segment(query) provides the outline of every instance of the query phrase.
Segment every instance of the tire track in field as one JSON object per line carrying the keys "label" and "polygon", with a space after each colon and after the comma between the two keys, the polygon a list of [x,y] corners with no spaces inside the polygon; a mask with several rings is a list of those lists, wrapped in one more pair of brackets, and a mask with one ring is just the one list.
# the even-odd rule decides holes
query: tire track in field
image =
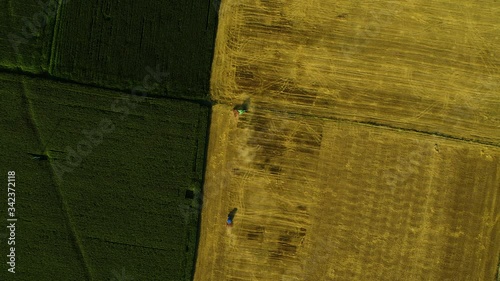
{"label": "tire track in field", "polygon": [[462,137],[457,137],[452,135],[439,132],[427,131],[409,128],[394,126],[387,124],[380,123],[376,122],[366,121],[359,121],[346,118],[341,118],[330,116],[319,116],[298,112],[292,112],[284,110],[280,110],[276,108],[268,108],[264,106],[258,109],[258,110],[270,112],[277,113],[281,115],[286,114],[286,115],[309,118],[314,119],[321,119],[339,121],[351,123],[368,125],[372,126],[379,127],[401,131],[410,132],[414,132],[420,134],[435,136],[447,139],[452,140],[470,143],[475,143],[483,145],[496,147],[500,147],[499,143],[484,141],[477,139],[473,139]]}
{"label": "tire track in field", "polygon": [[55,66],[54,61],[56,60],[57,56],[56,49],[57,35],[59,30],[59,26],[61,22],[60,20],[63,1],[59,2],[58,1],[58,6],[54,23],[53,33],[53,37],[52,39],[50,55],[49,60],[49,72],[52,76],[54,72],[54,70],[53,72]]}
{"label": "tire track in field", "polygon": [[[55,173],[52,164],[51,160],[49,158],[50,176],[55,187],[61,204],[61,210],[66,218],[66,223],[67,227],[71,230],[71,234],[75,248],[76,248],[82,260],[84,270],[86,273],[86,280],[93,280],[83,248],[81,241],[78,236],[70,215],[68,205],[63,195],[60,185],[55,176]],[[22,100],[25,105],[27,118],[28,118],[27,122],[29,125],[39,143],[44,147],[44,143],[41,137],[37,124],[33,107],[28,97],[28,87],[26,81],[24,77],[22,77],[21,80],[23,90],[21,95]]]}

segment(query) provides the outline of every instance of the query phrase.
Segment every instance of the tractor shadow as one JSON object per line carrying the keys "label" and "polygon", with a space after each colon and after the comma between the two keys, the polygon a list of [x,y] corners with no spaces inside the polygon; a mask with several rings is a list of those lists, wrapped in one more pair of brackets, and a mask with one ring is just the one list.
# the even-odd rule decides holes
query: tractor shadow
{"label": "tractor shadow", "polygon": [[235,216],[238,209],[236,208],[234,208],[228,215],[228,219],[230,219],[232,221],[234,219],[234,215]]}
{"label": "tractor shadow", "polygon": [[237,106],[234,106],[233,110],[239,110],[248,111],[250,106],[250,98],[247,98],[244,102],[244,103],[236,105]]}

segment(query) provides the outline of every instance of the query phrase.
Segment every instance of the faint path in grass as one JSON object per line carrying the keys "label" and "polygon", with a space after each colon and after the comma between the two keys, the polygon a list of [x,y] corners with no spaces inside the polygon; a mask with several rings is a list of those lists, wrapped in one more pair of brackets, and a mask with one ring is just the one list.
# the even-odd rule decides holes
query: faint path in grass
{"label": "faint path in grass", "polygon": [[[59,183],[56,178],[52,167],[52,163],[50,162],[50,177],[51,177],[55,187],[61,204],[61,208],[66,218],[66,225],[71,231],[72,238],[76,249],[81,258],[84,267],[86,272],[85,280],[93,280],[90,271],[81,242],[77,234],[69,212],[69,208],[67,203],[63,196]],[[21,81],[23,89],[22,94],[22,100],[24,104],[26,110],[27,122],[31,128],[35,136],[40,144],[40,147],[44,147],[45,145],[42,139],[37,125],[35,116],[32,105],[28,97],[28,92],[29,92],[26,81],[23,76],[20,81]]]}
{"label": "faint path in grass", "polygon": [[56,61],[57,57],[56,48],[57,36],[59,28],[60,22],[60,18],[62,7],[64,1],[60,1],[59,3],[58,1],[58,6],[54,25],[52,42],[51,45],[51,49],[49,59],[49,73],[51,74],[53,73],[54,65],[54,61]]}

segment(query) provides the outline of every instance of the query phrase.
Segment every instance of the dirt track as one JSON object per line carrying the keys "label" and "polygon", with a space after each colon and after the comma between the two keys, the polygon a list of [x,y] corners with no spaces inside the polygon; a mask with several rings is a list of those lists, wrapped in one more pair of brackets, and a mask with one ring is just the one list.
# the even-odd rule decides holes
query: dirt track
{"label": "dirt track", "polygon": [[[480,280],[494,280],[498,267],[500,248],[499,204],[500,174],[500,66],[498,52],[500,27],[495,20],[500,13],[500,7],[480,3],[461,6],[443,2],[430,5],[423,1],[395,2],[389,5],[323,1],[307,3],[298,1],[284,2],[237,1],[222,4],[212,79],[212,95],[220,104],[213,109],[200,240],[195,280]],[[248,97],[252,98],[251,111],[236,120],[231,111],[232,106]],[[234,207],[238,208],[233,229],[225,227],[225,217]]]}

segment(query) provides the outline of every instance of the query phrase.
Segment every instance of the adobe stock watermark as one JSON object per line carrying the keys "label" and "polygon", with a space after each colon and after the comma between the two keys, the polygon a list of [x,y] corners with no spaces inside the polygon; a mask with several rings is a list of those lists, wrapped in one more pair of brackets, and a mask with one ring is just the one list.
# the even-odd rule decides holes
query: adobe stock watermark
{"label": "adobe stock watermark", "polygon": [[403,186],[410,177],[417,175],[419,172],[419,168],[425,156],[422,152],[418,152],[414,150],[407,155],[398,155],[396,168],[397,167],[401,169],[397,170],[394,169],[390,170],[384,170],[382,177],[386,182],[387,186],[393,189],[399,186]]}
{"label": "adobe stock watermark", "polygon": [[378,11],[370,11],[369,16],[366,17],[367,21],[361,28],[357,28],[355,32],[354,38],[354,42],[341,46],[341,52],[345,58],[349,59],[362,51],[362,47],[368,45],[373,38],[380,35],[382,28],[391,24],[393,20],[393,16],[400,12],[392,7],[384,6]]}
{"label": "adobe stock watermark", "polygon": [[[62,181],[65,173],[69,173],[81,165],[82,161],[98,146],[102,143],[105,136],[111,134],[116,128],[117,121],[110,118],[102,118],[95,128],[88,130],[82,130],[82,138],[75,146],[66,146],[65,150],[66,154],[65,161],[54,161],[53,167],[57,177]],[[124,121],[130,113],[130,110],[135,109],[139,103],[146,99],[146,93],[151,91],[155,88],[155,84],[151,80],[161,83],[164,78],[168,76],[168,72],[161,72],[158,64],[155,71],[148,66],[144,69],[149,73],[144,78],[141,85],[136,86],[132,90],[131,95],[127,95],[122,98],[115,99],[110,106],[112,111],[120,114],[118,121]]]}
{"label": "adobe stock watermark", "polygon": [[11,32],[7,36],[10,43],[15,52],[18,53],[19,51],[19,46],[22,44],[27,44],[33,38],[39,36],[41,32],[50,21],[55,18],[59,5],[66,4],[71,0],[48,0],[45,4],[40,0],[36,0],[37,3],[41,10],[33,14],[32,18],[23,17],[21,18],[23,25],[20,33]]}

